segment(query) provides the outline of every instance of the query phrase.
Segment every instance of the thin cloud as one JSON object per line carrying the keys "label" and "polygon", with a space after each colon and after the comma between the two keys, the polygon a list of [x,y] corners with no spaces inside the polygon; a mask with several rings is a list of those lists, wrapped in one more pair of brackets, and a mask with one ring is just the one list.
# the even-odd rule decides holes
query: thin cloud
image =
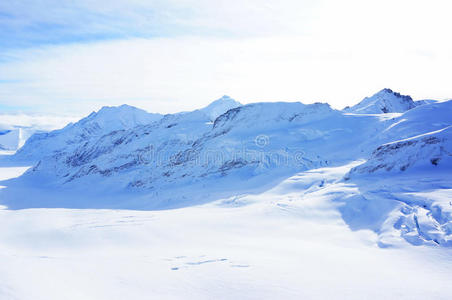
{"label": "thin cloud", "polygon": [[2,37],[0,45],[13,48],[46,44],[59,44],[123,38],[140,37],[144,38],[193,35],[202,36],[251,36],[271,34],[282,30],[287,31],[299,31],[302,26],[293,26],[295,21],[298,25],[307,21],[310,12],[315,5],[315,1],[309,0],[299,1],[289,0],[271,1],[251,0],[247,1],[231,0],[206,1],[202,0],[169,1],[111,0],[106,6],[104,1],[91,1],[87,0],[71,1],[47,0],[39,1],[25,0],[23,1],[6,1],[0,2],[0,25]]}
{"label": "thin cloud", "polygon": [[447,14],[452,6],[446,1],[394,1],[383,0],[378,2],[349,0],[343,1],[191,1],[114,1],[107,7],[98,1],[79,1],[75,4],[59,4],[55,1],[45,0],[46,6],[38,7],[34,4],[22,11],[24,4],[0,4],[0,8],[9,16],[8,26],[16,28],[22,34],[45,35],[46,28],[30,33],[27,27],[42,22],[59,25],[63,31],[84,37],[94,34],[118,34],[116,38],[66,41],[56,35],[51,35],[61,44],[39,42],[31,47],[3,48],[0,70],[0,104],[34,107],[40,111],[88,112],[103,105],[131,104],[156,112],[171,112],[197,108],[225,94],[229,95],[244,103],[255,101],[296,100],[307,102],[326,101],[338,108],[355,103],[371,93],[386,87],[420,98],[446,98],[452,95],[449,79],[452,66],[452,42],[447,38],[449,29]]}

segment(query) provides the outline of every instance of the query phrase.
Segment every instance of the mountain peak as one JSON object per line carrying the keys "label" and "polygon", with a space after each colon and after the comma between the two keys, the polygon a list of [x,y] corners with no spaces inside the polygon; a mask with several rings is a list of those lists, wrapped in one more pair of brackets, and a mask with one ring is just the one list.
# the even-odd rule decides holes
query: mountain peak
{"label": "mountain peak", "polygon": [[200,110],[209,117],[211,121],[213,121],[219,116],[231,109],[241,106],[242,104],[237,101],[226,95],[225,95],[220,98],[212,102],[207,106],[204,108]]}
{"label": "mountain peak", "polygon": [[226,95],[223,95],[222,97],[216,100],[217,101],[223,100],[227,100],[232,99],[233,100],[230,96]]}
{"label": "mountain peak", "polygon": [[383,89],[377,93],[375,94],[386,93],[392,93],[390,94],[394,93],[392,89],[388,88],[385,88]]}
{"label": "mountain peak", "polygon": [[232,104],[234,105],[241,106],[241,103],[240,103],[229,96],[227,95],[223,95],[222,97],[213,101],[206,107],[204,108],[210,107],[222,105],[227,104]]}
{"label": "mountain peak", "polygon": [[109,114],[113,113],[128,112],[133,112],[140,111],[146,113],[148,112],[133,106],[126,104],[121,104],[123,105],[115,106],[104,106],[96,112],[94,113],[98,115],[107,113]]}
{"label": "mountain peak", "polygon": [[149,124],[162,118],[162,115],[149,113],[139,108],[126,104],[118,106],[104,106],[96,112],[93,112],[88,116],[82,119],[73,126],[75,126],[84,128],[93,126],[110,130],[128,129],[140,125]]}
{"label": "mountain peak", "polygon": [[397,92],[395,92],[391,89],[387,88],[385,88],[383,89],[374,95],[374,96],[378,95],[382,95],[387,94],[392,95],[398,98],[413,99],[408,95],[403,95]]}
{"label": "mountain peak", "polygon": [[416,106],[412,98],[407,95],[403,95],[388,88],[385,88],[380,91],[374,94],[373,96],[364,98],[361,102],[354,106],[350,108],[346,108],[345,111],[355,113],[373,114],[388,113],[401,113],[413,108]]}

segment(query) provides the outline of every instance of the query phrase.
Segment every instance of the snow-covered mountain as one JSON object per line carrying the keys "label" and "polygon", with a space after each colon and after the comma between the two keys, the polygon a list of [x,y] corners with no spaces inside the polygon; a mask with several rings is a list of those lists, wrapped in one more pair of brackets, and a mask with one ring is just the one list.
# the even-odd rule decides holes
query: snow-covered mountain
{"label": "snow-covered mountain", "polygon": [[[307,105],[300,103],[256,103],[242,106],[237,102],[226,96],[203,109],[165,116],[150,114],[130,106],[106,107],[74,124],[70,124],[61,130],[33,136],[12,159],[34,159],[38,164],[26,176],[48,176],[54,178],[48,182],[58,185],[77,185],[87,181],[101,181],[103,185],[121,189],[167,190],[168,186],[175,186],[210,180],[219,183],[217,178],[240,176],[254,178],[275,172],[283,176],[299,171],[327,165],[333,165],[357,159],[365,159],[380,145],[442,129],[450,125],[450,102],[432,104],[420,106],[400,116],[348,114],[332,109],[328,104],[318,103]],[[400,104],[401,95],[386,99],[387,104]],[[172,202],[181,201],[171,194]],[[424,117],[427,115],[435,115],[434,119]]]}
{"label": "snow-covered mountain", "polygon": [[369,114],[392,113],[401,113],[413,108],[417,105],[410,96],[402,95],[400,93],[394,92],[390,89],[385,88],[372,96],[364,98],[361,102],[351,107],[344,108],[344,111],[352,113]]}
{"label": "snow-covered mountain", "polygon": [[[368,151],[360,137],[370,135],[375,129],[385,124],[387,120],[372,116],[349,116],[332,109],[326,104],[319,103],[307,105],[299,103],[282,103],[258,103],[241,106],[227,111],[216,119],[212,124],[209,117],[201,110],[185,113],[165,116],[160,121],[126,130],[114,131],[95,138],[86,139],[70,148],[52,152],[30,171],[26,176],[46,176],[53,177],[51,182],[66,185],[79,185],[86,181],[99,180],[107,187],[117,189],[159,190],[159,202],[167,192],[173,204],[181,202],[173,192],[168,193],[169,187],[173,188],[202,181],[223,190],[223,178],[229,179],[285,176],[299,171],[353,159],[357,155]],[[356,146],[352,151],[345,146],[352,140]],[[259,184],[257,180],[246,185]]]}
{"label": "snow-covered mountain", "polygon": [[[300,182],[298,192],[306,196],[315,193],[324,193],[340,206],[339,210],[350,228],[369,228],[378,233],[383,246],[392,243],[388,237],[398,235],[415,244],[434,242],[447,247],[452,233],[448,228],[452,221],[450,214],[441,214],[441,218],[418,223],[437,228],[437,235],[422,233],[406,220],[406,227],[395,227],[388,222],[404,211],[411,211],[411,218],[422,219],[425,214],[434,213],[438,206],[431,206],[428,198],[419,196],[417,202],[406,201],[406,190],[398,190],[402,185],[416,190],[415,183],[427,174],[432,178],[421,189],[452,189],[444,180],[450,178],[452,145],[451,141],[452,101],[424,103],[416,106],[409,96],[403,96],[386,89],[345,111],[338,111],[324,103],[304,104],[295,102],[257,103],[242,105],[226,96],[199,110],[161,116],[127,106],[106,108],[60,130],[33,136],[10,160],[33,160],[35,165],[19,179],[18,188],[11,187],[3,191],[8,206],[15,207],[115,207],[139,209],[156,209],[182,207],[252,193],[260,193],[299,174],[309,174],[309,170],[328,167],[348,175],[320,176],[308,185]],[[45,199],[31,205],[20,186],[33,187],[37,193],[46,191]],[[389,186],[386,177],[401,183],[396,186]],[[447,211],[445,204],[441,204],[441,211]],[[412,179],[404,183],[404,176]],[[83,199],[97,199],[95,203]],[[374,198],[380,202],[368,202]]]}
{"label": "snow-covered mountain", "polygon": [[160,120],[163,116],[159,114],[153,114],[137,108],[127,105],[122,105],[118,107],[103,107],[97,112],[93,112],[88,116],[75,123],[71,123],[59,130],[34,134],[18,151],[13,157],[15,160],[30,161],[37,161],[45,156],[52,155],[60,151],[71,151],[72,147],[76,147],[79,143],[83,143],[92,138],[95,138],[114,131],[130,129],[136,126],[148,124]]}

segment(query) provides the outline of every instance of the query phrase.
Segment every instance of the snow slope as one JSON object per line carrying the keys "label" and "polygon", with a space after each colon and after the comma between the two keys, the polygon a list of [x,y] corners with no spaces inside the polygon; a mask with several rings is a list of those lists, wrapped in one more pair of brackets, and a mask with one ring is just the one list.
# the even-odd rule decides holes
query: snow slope
{"label": "snow slope", "polygon": [[[264,193],[235,196],[203,205],[162,211],[49,209],[0,210],[0,226],[8,229],[0,231],[0,297],[6,299],[106,299],[110,300],[127,298],[142,299],[336,299],[449,299],[452,274],[452,258],[449,248],[414,247],[402,240],[396,240],[393,247],[383,249],[376,246],[382,242],[376,232],[367,229],[357,230],[367,220],[378,220],[378,214],[368,207],[354,205],[348,207],[346,196],[359,194],[359,188],[351,182],[344,183],[341,178],[356,163],[342,167],[316,169],[300,173],[283,181]],[[360,213],[368,212],[368,218],[354,219],[352,212],[359,218]],[[382,210],[384,201],[377,210],[382,213],[389,210]]]}
{"label": "snow slope", "polygon": [[435,103],[439,102],[438,100],[430,99],[425,99],[423,100],[418,100],[414,101],[415,105],[416,106],[420,106],[422,105]]}
{"label": "snow slope", "polygon": [[362,174],[381,172],[402,172],[410,168],[418,168],[437,169],[452,170],[452,125],[443,129],[423,134],[409,138],[385,144],[378,147],[366,163],[353,170],[353,173]]}

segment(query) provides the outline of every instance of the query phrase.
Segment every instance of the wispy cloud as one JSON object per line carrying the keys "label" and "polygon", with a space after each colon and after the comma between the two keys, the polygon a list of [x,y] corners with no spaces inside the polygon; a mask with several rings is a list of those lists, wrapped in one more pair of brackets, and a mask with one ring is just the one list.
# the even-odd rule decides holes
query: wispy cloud
{"label": "wispy cloud", "polygon": [[107,6],[102,1],[0,1],[0,104],[35,107],[36,110],[47,111],[87,112],[100,106],[127,103],[160,112],[197,108],[224,94],[229,94],[242,102],[276,100],[328,101],[337,107],[352,104],[372,92],[387,86],[418,97],[451,97],[452,91],[449,81],[452,66],[452,42],[446,38],[449,34],[449,12],[452,6],[448,1],[436,0],[429,2],[413,0],[388,1],[328,0],[315,1],[275,0],[223,1],[192,0],[148,1],[113,1]]}
{"label": "wispy cloud", "polygon": [[298,31],[303,28],[289,25],[295,21],[299,24],[305,22],[315,2],[311,0],[296,1],[292,0],[269,1],[255,0],[242,1],[236,0],[218,0],[214,1],[200,0],[155,0],[151,1],[141,0],[112,0],[107,4],[103,1],[82,0],[74,1],[46,0],[38,1],[30,0],[0,2],[0,24],[1,32],[0,47],[20,47],[47,44],[60,44],[75,42],[136,37],[146,38],[190,35],[207,36],[239,36],[262,35],[284,30],[291,31]]}

